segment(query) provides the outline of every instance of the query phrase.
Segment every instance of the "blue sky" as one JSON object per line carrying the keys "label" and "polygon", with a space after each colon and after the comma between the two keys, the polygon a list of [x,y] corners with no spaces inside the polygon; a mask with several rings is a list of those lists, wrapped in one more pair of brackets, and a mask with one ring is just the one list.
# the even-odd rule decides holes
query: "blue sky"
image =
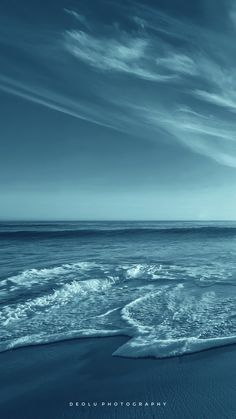
{"label": "blue sky", "polygon": [[234,1],[226,0],[183,1],[179,0],[137,1],[16,1],[1,1],[0,26],[0,86],[1,120],[0,157],[0,219],[236,219],[236,81],[235,66],[236,6]]}

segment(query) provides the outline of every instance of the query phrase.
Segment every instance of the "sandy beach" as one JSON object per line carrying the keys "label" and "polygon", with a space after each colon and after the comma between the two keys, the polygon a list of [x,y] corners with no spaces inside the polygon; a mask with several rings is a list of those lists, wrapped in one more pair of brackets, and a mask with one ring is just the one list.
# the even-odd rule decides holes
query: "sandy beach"
{"label": "sandy beach", "polygon": [[124,337],[111,338],[99,338],[81,339],[17,349],[0,354],[1,361],[0,374],[1,389],[0,398],[0,417],[4,419],[57,419],[92,418],[149,418],[188,419],[235,418],[236,406],[236,346],[229,346],[186,356],[166,359],[131,359],[112,356],[116,348],[128,339]]}

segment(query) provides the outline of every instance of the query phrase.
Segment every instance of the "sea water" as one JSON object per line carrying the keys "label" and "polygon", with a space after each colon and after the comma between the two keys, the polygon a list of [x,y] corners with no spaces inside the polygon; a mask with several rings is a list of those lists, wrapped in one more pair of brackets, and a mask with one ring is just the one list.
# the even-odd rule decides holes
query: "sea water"
{"label": "sea water", "polygon": [[130,339],[115,351],[114,355],[134,357],[162,357],[175,356],[236,342],[236,223],[230,222],[64,222],[0,223],[0,327],[1,333],[0,352],[16,347],[82,337],[124,335]]}

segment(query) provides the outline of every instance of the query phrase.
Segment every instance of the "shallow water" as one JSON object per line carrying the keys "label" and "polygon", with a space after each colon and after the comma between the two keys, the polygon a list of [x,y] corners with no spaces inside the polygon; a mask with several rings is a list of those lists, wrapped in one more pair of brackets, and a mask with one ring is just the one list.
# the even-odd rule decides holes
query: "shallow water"
{"label": "shallow water", "polygon": [[124,334],[132,338],[126,344],[116,350],[115,355],[136,357],[147,356],[163,357],[176,355],[230,343],[236,341],[236,223],[213,222],[209,223],[191,222],[142,222],[62,223],[0,223],[0,317],[1,336],[0,351],[19,346],[47,342],[76,337]]}

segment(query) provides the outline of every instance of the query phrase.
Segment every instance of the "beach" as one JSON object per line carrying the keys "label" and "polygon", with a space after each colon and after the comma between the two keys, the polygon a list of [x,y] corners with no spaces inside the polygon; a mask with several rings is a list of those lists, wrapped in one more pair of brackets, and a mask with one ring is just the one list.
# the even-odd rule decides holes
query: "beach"
{"label": "beach", "polygon": [[126,337],[111,337],[107,338],[93,338],[72,340],[49,344],[15,349],[1,353],[0,380],[1,384],[0,401],[0,418],[5,419],[29,419],[124,418],[210,419],[235,418],[236,404],[236,349],[235,345],[218,348],[185,356],[162,359],[134,359],[111,356],[117,347],[126,341]]}
{"label": "beach", "polygon": [[2,223],[0,227],[0,257],[7,262],[0,268],[0,419],[154,419],[236,419],[236,307],[235,285],[236,223],[162,222],[91,222],[27,223]]}
{"label": "beach", "polygon": [[18,1],[1,1],[0,26],[0,98],[1,102],[0,178],[0,419],[236,419],[236,71],[235,37],[236,33],[236,0],[126,0],[84,0]]}

